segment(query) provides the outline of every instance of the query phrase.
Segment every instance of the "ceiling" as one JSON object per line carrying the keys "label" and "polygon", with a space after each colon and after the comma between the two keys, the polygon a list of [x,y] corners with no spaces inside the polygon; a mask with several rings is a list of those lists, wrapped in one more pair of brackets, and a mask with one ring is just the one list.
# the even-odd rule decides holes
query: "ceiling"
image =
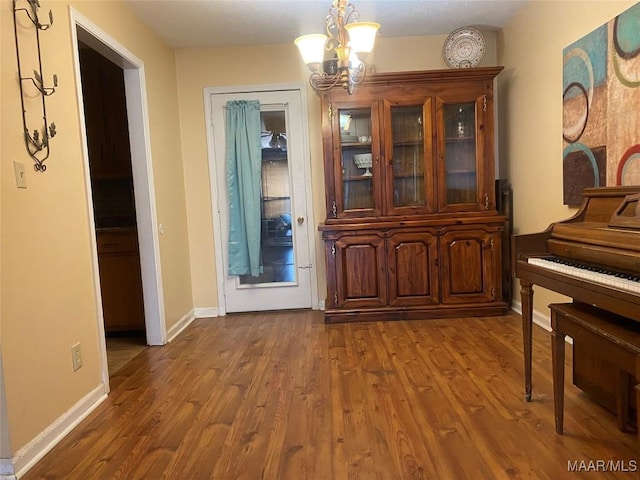
{"label": "ceiling", "polygon": [[[291,43],[296,36],[307,33],[322,33],[326,30],[324,20],[331,5],[331,0],[126,0],[143,22],[151,28],[172,48],[194,48],[239,45],[257,45]],[[458,27],[473,26],[482,30],[499,30],[522,7],[531,0],[352,0],[363,21],[375,21],[381,24],[380,37],[393,37],[449,34]]]}

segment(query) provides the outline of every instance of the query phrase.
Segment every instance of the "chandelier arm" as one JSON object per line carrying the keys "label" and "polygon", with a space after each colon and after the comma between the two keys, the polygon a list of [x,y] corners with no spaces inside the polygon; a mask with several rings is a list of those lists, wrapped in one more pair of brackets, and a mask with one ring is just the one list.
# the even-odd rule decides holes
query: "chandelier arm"
{"label": "chandelier arm", "polygon": [[364,81],[366,74],[366,68],[363,62],[360,62],[357,67],[349,69],[349,73],[350,83],[354,85],[358,85]]}
{"label": "chandelier arm", "polygon": [[323,73],[313,72],[309,78],[309,82],[312,88],[317,91],[325,91],[330,89],[337,85],[342,79],[340,73],[333,75],[328,75]]}
{"label": "chandelier arm", "polygon": [[353,4],[354,3],[348,3],[343,14],[344,20],[344,25],[358,21],[360,15]]}
{"label": "chandelier arm", "polygon": [[339,40],[335,37],[330,35],[325,44],[325,50],[328,51],[332,51],[339,47]]}

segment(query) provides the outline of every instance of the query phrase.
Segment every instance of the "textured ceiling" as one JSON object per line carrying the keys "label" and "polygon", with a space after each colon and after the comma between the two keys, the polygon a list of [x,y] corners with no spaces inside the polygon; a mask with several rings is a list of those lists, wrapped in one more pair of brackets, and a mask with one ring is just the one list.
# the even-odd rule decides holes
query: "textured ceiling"
{"label": "textured ceiling", "polygon": [[[179,48],[290,43],[297,36],[307,33],[322,33],[325,29],[324,19],[331,5],[331,0],[127,0],[141,20],[155,31],[170,47]],[[528,0],[353,0],[354,5],[360,13],[360,21],[375,21],[381,24],[380,37],[393,37],[447,34],[459,27],[470,26],[485,30],[500,29]]]}

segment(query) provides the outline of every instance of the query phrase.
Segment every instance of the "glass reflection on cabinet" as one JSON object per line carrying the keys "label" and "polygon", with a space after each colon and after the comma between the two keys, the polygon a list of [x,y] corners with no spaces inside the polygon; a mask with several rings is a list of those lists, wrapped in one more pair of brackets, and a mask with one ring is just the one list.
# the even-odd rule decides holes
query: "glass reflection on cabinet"
{"label": "glass reflection on cabinet", "polygon": [[477,202],[476,140],[476,126],[475,103],[464,103],[460,104],[444,104],[445,133],[445,161],[446,183],[446,199],[448,204],[471,203]]}
{"label": "glass reflection on cabinet", "polygon": [[392,107],[391,112],[391,122],[393,145],[393,162],[392,166],[393,176],[393,201],[395,207],[420,206],[425,206],[424,175],[424,137],[423,112],[422,105],[405,107]]}
{"label": "glass reflection on cabinet", "polygon": [[342,177],[344,210],[365,209],[374,209],[373,182],[374,175],[371,142],[371,109],[364,109],[341,109],[339,113],[342,168]]}

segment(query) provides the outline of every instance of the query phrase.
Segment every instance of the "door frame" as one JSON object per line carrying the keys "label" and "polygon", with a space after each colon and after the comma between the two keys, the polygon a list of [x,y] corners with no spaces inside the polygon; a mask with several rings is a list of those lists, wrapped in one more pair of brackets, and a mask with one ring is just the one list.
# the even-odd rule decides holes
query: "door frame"
{"label": "door frame", "polygon": [[108,393],[109,389],[109,378],[96,239],[90,174],[81,78],[78,45],[79,39],[124,69],[125,92],[131,145],[131,157],[142,279],[147,345],[163,345],[167,343],[167,338],[160,261],[158,232],[152,164],[144,63],[138,58],[103,30],[70,6],[72,43],[81,131],[82,149],[88,210],[94,280],[96,308],[98,312],[98,324],[103,382]]}
{"label": "door frame", "polygon": [[[305,191],[309,192],[306,196],[307,223],[309,231],[307,238],[310,262],[315,265],[316,257],[316,245],[314,232],[311,228],[315,225],[311,184],[311,159],[309,147],[309,140],[307,94],[307,87],[305,83],[293,83],[289,84],[276,84],[205,87],[204,92],[204,100],[210,187],[216,271],[218,304],[218,313],[221,317],[226,315],[224,260],[221,216],[219,207],[220,203],[216,164],[213,117],[211,102],[211,96],[215,94],[238,94],[256,92],[296,91],[300,96],[300,105],[302,121],[302,138],[304,157],[302,164],[304,171]],[[310,279],[311,307],[314,311],[319,308],[318,299],[318,289],[317,268],[314,268]]]}

